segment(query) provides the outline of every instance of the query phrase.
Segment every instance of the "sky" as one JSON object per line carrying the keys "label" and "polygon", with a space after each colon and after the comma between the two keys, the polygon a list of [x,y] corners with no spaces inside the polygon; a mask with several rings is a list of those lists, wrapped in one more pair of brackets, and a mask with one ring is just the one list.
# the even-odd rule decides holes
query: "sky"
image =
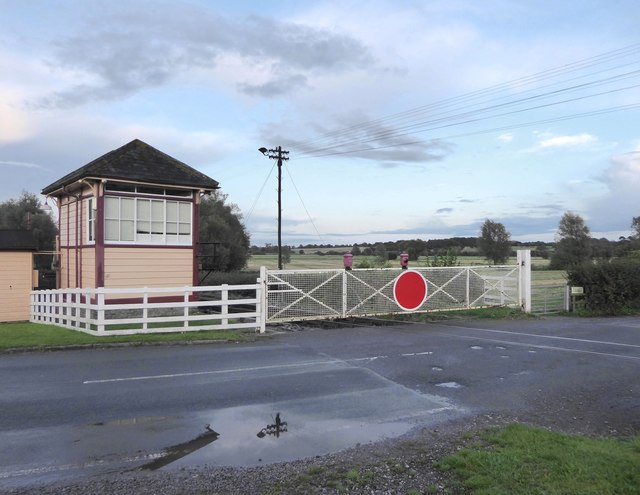
{"label": "sky", "polygon": [[244,1],[191,1],[0,0],[0,202],[19,197],[22,191],[39,194],[44,187],[94,159],[137,138],[216,179],[229,203],[237,204],[254,245],[277,244],[277,164],[257,151],[263,147],[290,151],[282,167],[282,236],[284,244],[338,244],[477,236],[485,219],[502,222],[515,241],[553,241],[564,211],[581,215],[594,236],[616,240],[631,233],[632,217],[640,215],[640,5],[637,0],[500,0]]}

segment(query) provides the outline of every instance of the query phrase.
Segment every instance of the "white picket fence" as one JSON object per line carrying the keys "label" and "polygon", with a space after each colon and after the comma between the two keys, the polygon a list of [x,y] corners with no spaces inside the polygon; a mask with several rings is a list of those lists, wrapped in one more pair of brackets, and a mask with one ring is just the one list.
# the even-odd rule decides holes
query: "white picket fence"
{"label": "white picket fence", "polygon": [[[32,291],[31,296],[31,322],[47,323],[96,335],[121,335],[126,334],[241,329],[258,329],[264,332],[264,324],[259,296],[260,285],[232,285],[169,288],[67,289]],[[256,296],[249,298],[236,296],[241,291],[256,291]]]}
{"label": "white picket fence", "polygon": [[[403,272],[399,269],[322,270],[263,270],[256,284],[197,287],[106,289],[66,289],[35,291],[31,292],[31,322],[52,324],[96,335],[109,335],[208,330],[249,329],[264,332],[267,323],[297,320],[381,315],[405,312],[395,300],[393,293],[394,282]],[[517,265],[431,268],[420,267],[413,270],[423,275],[428,290],[423,304],[415,310],[424,312],[499,306],[521,307],[526,312],[531,312],[531,293],[530,250],[518,251]]]}

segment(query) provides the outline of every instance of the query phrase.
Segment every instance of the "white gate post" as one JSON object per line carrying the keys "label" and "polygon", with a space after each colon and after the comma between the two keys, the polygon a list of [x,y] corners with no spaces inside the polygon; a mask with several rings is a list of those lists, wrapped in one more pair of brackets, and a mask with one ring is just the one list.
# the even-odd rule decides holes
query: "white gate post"
{"label": "white gate post", "polygon": [[268,313],[267,308],[267,270],[265,266],[260,266],[260,277],[257,282],[257,289],[260,294],[257,294],[259,302],[257,310],[258,314],[259,324],[259,333],[265,333],[266,329],[266,322]]}
{"label": "white gate post", "polygon": [[531,313],[531,250],[517,250],[517,261],[519,268],[519,283],[520,307],[527,313]]}

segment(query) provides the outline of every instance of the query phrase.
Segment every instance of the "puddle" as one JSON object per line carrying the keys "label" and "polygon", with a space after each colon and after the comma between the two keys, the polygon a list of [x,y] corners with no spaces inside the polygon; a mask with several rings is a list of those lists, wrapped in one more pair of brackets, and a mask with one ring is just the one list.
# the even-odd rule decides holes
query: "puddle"
{"label": "puddle", "polygon": [[462,385],[456,382],[446,382],[442,383],[436,384],[437,387],[448,388],[460,388],[463,386]]}
{"label": "puddle", "polygon": [[[251,466],[279,462],[285,462],[332,453],[361,444],[371,443],[403,435],[417,424],[453,416],[460,411],[445,398],[434,395],[423,394],[400,387],[393,386],[342,394],[326,395],[318,398],[218,409],[200,413],[190,418],[190,423],[194,425],[208,425],[220,435],[205,445],[200,445],[201,437],[182,444],[175,440],[180,431],[184,436],[184,428],[177,429],[162,436],[163,442],[172,437],[176,446],[157,450],[170,454],[197,448],[164,464],[162,469],[179,469],[196,465],[237,466]],[[194,426],[196,433],[203,430]]]}
{"label": "puddle", "polygon": [[[393,421],[370,424],[363,422],[338,419],[323,419],[282,412],[280,422],[266,423],[267,414],[262,413],[259,418],[251,413],[236,410],[224,412],[217,411],[212,418],[221,434],[208,444],[178,457],[174,457],[163,463],[169,469],[178,469],[195,465],[248,466],[289,461],[331,453],[359,444],[377,441],[383,438],[400,436],[408,431],[412,425],[409,421]],[[241,419],[237,420],[239,414]]]}
{"label": "puddle", "polygon": [[443,368],[436,366],[435,366],[431,368],[433,372],[434,371],[439,372],[443,371]]}
{"label": "puddle", "polygon": [[503,346],[496,346],[495,348],[499,350],[506,350],[507,348]]}
{"label": "puddle", "polygon": [[499,357],[504,358],[508,358],[511,356],[506,355],[502,355]]}
{"label": "puddle", "polygon": [[538,351],[534,350],[528,350],[529,353],[535,353]]}
{"label": "puddle", "polygon": [[469,347],[474,350],[481,350],[484,348],[481,346],[476,345]]}

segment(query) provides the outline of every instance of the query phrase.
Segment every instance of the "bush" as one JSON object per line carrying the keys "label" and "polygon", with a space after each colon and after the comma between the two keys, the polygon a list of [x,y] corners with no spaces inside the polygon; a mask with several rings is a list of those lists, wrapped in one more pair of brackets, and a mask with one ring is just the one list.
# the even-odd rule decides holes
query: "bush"
{"label": "bush", "polygon": [[619,314],[626,308],[640,308],[640,259],[628,258],[619,258],[609,261],[602,261],[595,263],[586,263],[573,268],[568,271],[568,283],[573,286],[583,286],[585,291],[585,305],[591,310],[598,313],[609,315]]}

